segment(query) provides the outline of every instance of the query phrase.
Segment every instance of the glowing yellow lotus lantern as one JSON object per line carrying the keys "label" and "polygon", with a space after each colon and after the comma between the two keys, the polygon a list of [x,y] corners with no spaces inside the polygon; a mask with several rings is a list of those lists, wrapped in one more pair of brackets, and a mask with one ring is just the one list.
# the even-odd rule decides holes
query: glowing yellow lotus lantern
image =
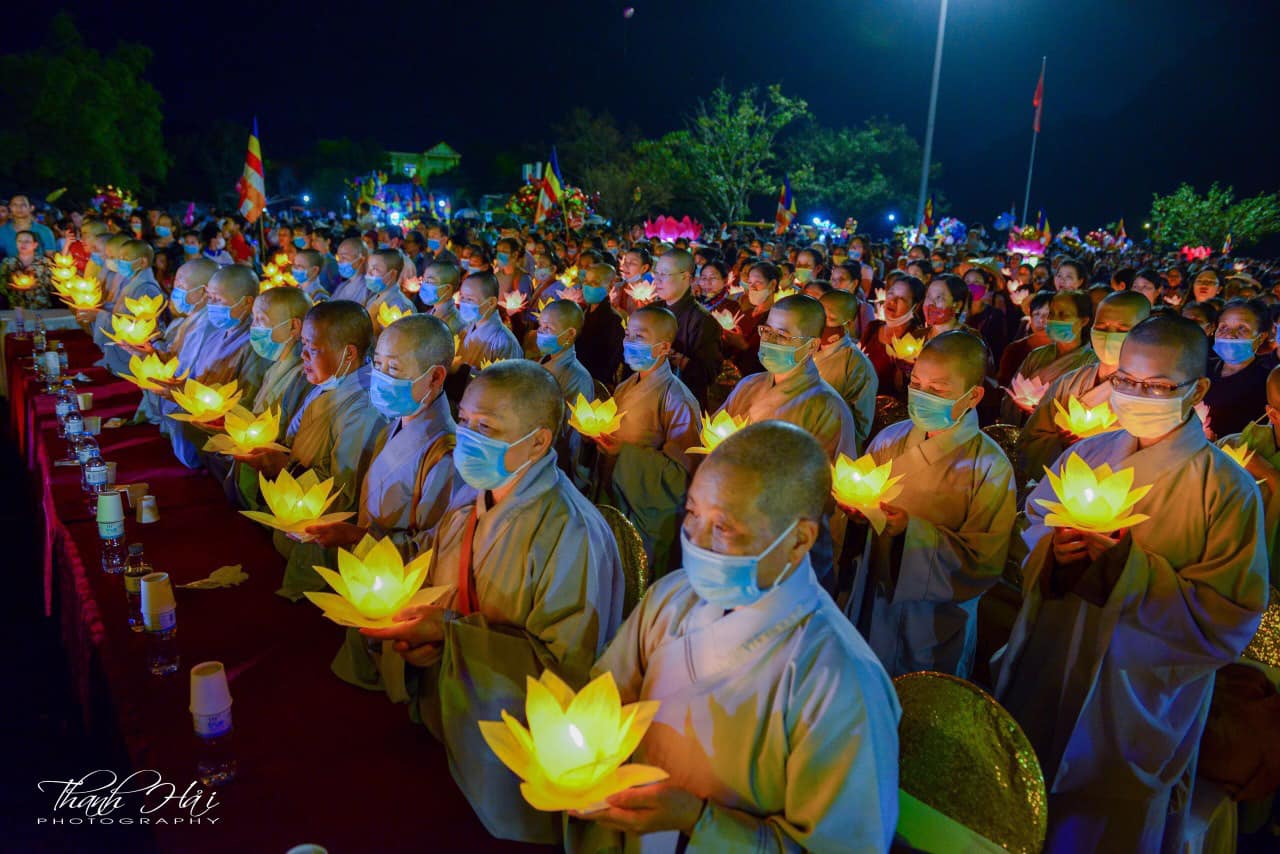
{"label": "glowing yellow lotus lantern", "polygon": [[611,434],[617,431],[624,413],[618,413],[616,403],[613,399],[589,401],[580,393],[571,408],[570,425],[581,434],[589,438]]}
{"label": "glowing yellow lotus lantern", "polygon": [[506,293],[501,296],[499,301],[502,308],[506,310],[508,314],[515,314],[522,310],[526,304],[526,297],[518,291],[514,290]]}
{"label": "glowing yellow lotus lantern", "polygon": [[186,412],[170,413],[169,417],[175,420],[199,423],[211,422],[226,415],[238,402],[242,394],[234,380],[222,385],[215,384],[205,385],[193,379],[187,379],[182,389],[175,388],[172,392],[173,400],[183,408]]}
{"label": "glowing yellow lotus lantern", "polygon": [[658,782],[669,777],[663,769],[637,764],[623,764],[637,748],[659,708],[658,701],[643,701],[623,706],[611,672],[604,672],[576,694],[548,669],[538,681],[527,676],[526,714],[528,729],[503,710],[501,721],[479,721],[482,736],[498,758],[521,779],[521,794],[534,809],[551,812],[574,810],[589,812],[604,807],[608,797],[629,788]]}
{"label": "glowing yellow lotus lantern", "polygon": [[925,341],[909,333],[890,340],[888,347],[890,354],[899,360],[910,363],[914,363],[922,350]]}
{"label": "glowing yellow lotus lantern", "polygon": [[51,274],[54,279],[61,282],[69,282],[76,277],[76,270],[72,267],[56,267],[52,269]]}
{"label": "glowing yellow lotus lantern", "polygon": [[627,293],[635,302],[643,304],[653,301],[657,296],[656,290],[653,284],[642,280],[631,285],[627,289]]}
{"label": "glowing yellow lotus lantern", "polygon": [[75,257],[68,253],[55,253],[53,257],[53,262],[56,267],[66,269],[75,269]]}
{"label": "glowing yellow lotus lantern", "polygon": [[1249,463],[1254,458],[1254,451],[1250,449],[1246,443],[1242,442],[1237,445],[1227,444],[1222,446],[1220,449],[1243,468],[1247,468]]}
{"label": "glowing yellow lotus lantern", "polygon": [[710,314],[725,331],[732,331],[736,326],[740,316],[727,309],[719,309]]}
{"label": "glowing yellow lotus lantern", "polygon": [[1151,490],[1150,484],[1132,490],[1133,468],[1127,468],[1114,473],[1106,463],[1092,469],[1078,454],[1071,453],[1063,467],[1061,476],[1056,475],[1046,466],[1046,472],[1058,502],[1036,499],[1037,503],[1050,512],[1045,516],[1045,524],[1051,527],[1066,527],[1106,534],[1147,521],[1149,517],[1142,514],[1123,515]]}
{"label": "glowing yellow lotus lantern", "polygon": [[225,433],[211,436],[202,450],[225,454],[247,454],[257,449],[288,451],[288,447],[278,444],[275,440],[279,434],[279,407],[271,408],[256,416],[250,411],[238,405],[226,413],[224,425]]}
{"label": "glowing yellow lotus lantern", "polygon": [[338,572],[318,565],[314,568],[336,593],[306,592],[305,596],[322,609],[325,617],[340,625],[358,628],[384,628],[394,625],[392,617],[403,608],[413,605],[430,605],[440,600],[452,588],[444,586],[421,589],[433,555],[431,550],[423,552],[406,565],[390,537],[378,540],[366,535],[351,552],[341,548],[337,551]]}
{"label": "glowing yellow lotus lantern", "polygon": [[279,268],[284,268],[289,266],[290,264],[289,256],[285,253],[281,252],[276,254],[273,259],[273,263]]}
{"label": "glowing yellow lotus lantern", "polygon": [[504,358],[500,358],[496,359],[482,359],[477,369],[478,371],[482,371],[499,362],[508,361]]}
{"label": "glowing yellow lotus lantern", "polygon": [[145,344],[156,333],[156,317],[133,317],[126,315],[113,314],[111,318],[112,331],[104,332],[106,336],[117,343],[138,346]]}
{"label": "glowing yellow lotus lantern", "polygon": [[1027,412],[1033,411],[1040,402],[1048,388],[1049,384],[1036,378],[1029,379],[1020,374],[1016,374],[1011,382],[1011,386],[1007,391],[1011,400],[1021,409]]}
{"label": "glowing yellow lotus lantern", "polygon": [[797,288],[790,286],[778,288],[774,295],[775,302],[800,293],[800,292]]}
{"label": "glowing yellow lotus lantern", "polygon": [[405,309],[383,302],[379,307],[377,315],[377,322],[381,327],[386,328],[396,321],[413,313],[412,309]]}
{"label": "glowing yellow lotus lantern", "polygon": [[576,265],[568,268],[558,277],[559,281],[566,286],[571,287],[577,285],[579,278],[579,270]]}
{"label": "glowing yellow lotus lantern", "polygon": [[840,454],[833,468],[833,493],[840,504],[858,510],[870,523],[877,534],[883,532],[887,519],[880,507],[881,502],[889,502],[901,493],[902,488],[899,483],[903,476],[891,477],[892,460],[878,466],[869,453],[854,461],[845,455]]}
{"label": "glowing yellow lotus lantern", "polygon": [[714,418],[703,415],[703,424],[700,434],[702,445],[689,448],[685,453],[692,454],[709,454],[727,437],[747,426],[748,420],[746,416],[735,418],[724,411],[720,411]]}
{"label": "glowing yellow lotus lantern", "polygon": [[259,483],[262,496],[271,512],[253,511],[240,511],[243,515],[266,526],[307,539],[305,532],[306,527],[347,520],[355,514],[351,512],[325,514],[326,509],[340,496],[332,493],[334,478],[320,482],[313,470],[309,469],[296,479],[285,469],[273,482],[259,472]]}
{"label": "glowing yellow lotus lantern", "polygon": [[1068,408],[1064,408],[1058,400],[1053,401],[1056,411],[1054,422],[1060,429],[1080,438],[1086,438],[1110,430],[1116,423],[1117,419],[1108,402],[1105,401],[1093,407],[1085,407],[1076,396],[1070,396],[1068,403]]}
{"label": "glowing yellow lotus lantern", "polygon": [[23,291],[30,290],[34,288],[36,284],[36,279],[33,275],[24,273],[15,273],[10,277],[9,286],[12,290]]}
{"label": "glowing yellow lotus lantern", "polygon": [[72,308],[78,310],[87,310],[96,308],[101,305],[103,297],[101,289],[96,282],[92,282],[88,280],[73,280],[69,289],[63,296],[64,301]]}
{"label": "glowing yellow lotus lantern", "polygon": [[149,391],[158,391],[165,387],[173,385],[187,378],[189,372],[175,377],[179,364],[178,359],[174,358],[166,362],[161,360],[154,352],[144,358],[134,355],[129,362],[129,372],[122,377],[134,383],[140,388]]}
{"label": "glowing yellow lotus lantern", "polygon": [[137,298],[126,297],[124,301],[126,310],[136,318],[156,318],[165,305],[165,298],[160,295],[150,297],[144,296]]}
{"label": "glowing yellow lotus lantern", "polygon": [[279,267],[275,264],[270,262],[263,265],[263,277],[268,278],[273,277],[279,274]]}

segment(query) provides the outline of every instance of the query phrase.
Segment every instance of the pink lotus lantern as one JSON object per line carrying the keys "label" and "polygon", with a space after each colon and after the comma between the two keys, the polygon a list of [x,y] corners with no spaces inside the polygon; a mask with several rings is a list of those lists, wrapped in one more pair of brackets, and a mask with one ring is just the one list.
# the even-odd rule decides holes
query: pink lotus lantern
{"label": "pink lotus lantern", "polygon": [[695,240],[699,237],[703,229],[702,225],[693,220],[687,214],[682,220],[677,220],[673,217],[659,215],[654,221],[645,220],[644,231],[646,238],[657,238],[664,241],[670,242],[680,238]]}

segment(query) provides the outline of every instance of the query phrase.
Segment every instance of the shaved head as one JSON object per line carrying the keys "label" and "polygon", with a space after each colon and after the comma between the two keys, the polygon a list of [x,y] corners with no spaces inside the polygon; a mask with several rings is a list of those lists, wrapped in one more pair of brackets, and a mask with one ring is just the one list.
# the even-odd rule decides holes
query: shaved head
{"label": "shaved head", "polygon": [[206,257],[201,257],[184,263],[179,267],[175,275],[175,283],[185,290],[198,289],[207,285],[211,278],[219,269],[219,264]]}
{"label": "shaved head", "polygon": [[347,249],[354,253],[359,257],[364,257],[367,253],[367,248],[361,239],[357,238],[346,238],[339,245],[338,252],[342,251],[343,249]]}
{"label": "shaved head", "polygon": [[587,269],[588,274],[595,278],[598,287],[607,287],[611,286],[616,275],[616,271],[611,265],[602,262],[594,264]]}
{"label": "shaved head", "polygon": [[671,249],[662,255],[663,258],[669,259],[667,263],[671,264],[670,272],[677,273],[681,273],[685,272],[692,273],[696,267],[696,263],[693,255],[686,250],[682,249]]}
{"label": "shaved head", "polygon": [[308,268],[322,266],[325,257],[319,251],[312,249],[303,249],[297,251],[295,263],[300,263],[303,267]]}
{"label": "shaved head", "polygon": [[791,315],[795,320],[795,324],[802,335],[812,338],[820,337],[826,324],[826,314],[821,302],[811,297],[801,294],[797,294],[785,298],[775,303],[770,312],[781,312]]}
{"label": "shaved head", "polygon": [[575,302],[565,299],[560,299],[552,302],[542,310],[542,316],[555,324],[557,328],[562,330],[571,328],[580,332],[584,324],[585,315],[582,310]]}
{"label": "shaved head", "polygon": [[414,314],[399,319],[386,328],[379,339],[378,346],[380,350],[385,346],[392,352],[410,355],[419,374],[437,366],[450,367],[454,356],[454,343],[453,336],[447,325],[437,317],[426,314]]}
{"label": "shaved head", "polygon": [[496,299],[499,295],[499,283],[497,277],[491,272],[479,272],[467,275],[463,281],[466,287],[474,289],[474,293],[483,300]]}
{"label": "shaved head", "polygon": [[140,258],[144,258],[149,266],[154,258],[154,252],[151,246],[144,241],[129,239],[121,246],[119,251],[121,259],[130,262],[134,261]]}
{"label": "shaved head", "polygon": [[469,397],[474,393],[489,392],[500,397],[516,417],[524,433],[544,427],[554,436],[559,432],[563,416],[563,395],[557,382],[548,370],[535,362],[521,359],[499,361],[478,374],[469,384],[464,396]]}
{"label": "shaved head", "polygon": [[269,312],[278,307],[282,309],[284,314],[291,318],[303,319],[311,307],[311,302],[301,290],[291,287],[276,287],[261,293],[257,298],[257,304],[261,306],[265,312]]}
{"label": "shaved head", "polygon": [[859,302],[856,295],[850,292],[839,290],[834,290],[823,294],[820,301],[822,305],[840,325],[855,320],[859,312]]}
{"label": "shaved head", "polygon": [[1100,320],[1103,308],[1109,306],[1123,311],[1128,316],[1133,317],[1134,324],[1147,318],[1151,312],[1151,303],[1141,292],[1127,291],[1111,291],[1099,304],[1098,311]]}
{"label": "shaved head", "polygon": [[389,250],[378,250],[371,254],[371,259],[376,258],[381,259],[387,270],[399,273],[404,269],[404,256],[399,252],[390,248]]}
{"label": "shaved head", "polygon": [[451,286],[455,286],[460,282],[461,274],[459,267],[453,264],[445,262],[433,262],[424,271],[424,278],[431,275],[438,283]]}
{"label": "shaved head", "polygon": [[674,314],[664,306],[653,304],[639,308],[631,314],[629,319],[632,323],[638,318],[644,321],[653,335],[656,342],[662,342],[673,343],[678,333],[678,322]]}
{"label": "shaved head", "polygon": [[256,297],[259,292],[259,280],[251,268],[241,265],[230,265],[219,269],[211,276],[209,283],[217,285],[227,299],[228,303],[234,303],[246,297]]}
{"label": "shaved head", "polygon": [[364,359],[373,341],[372,321],[365,307],[357,302],[346,300],[332,300],[317,304],[308,311],[305,320],[320,332],[321,337],[335,350],[340,350],[351,344],[356,348],[359,358]]}
{"label": "shaved head", "polygon": [[772,525],[771,538],[777,536],[797,519],[820,520],[832,486],[830,463],[816,439],[806,431],[789,423],[770,420],[751,425],[729,436],[714,450],[695,476],[713,475],[726,469],[734,470],[738,481],[752,485],[754,494],[754,505],[760,517],[768,519]]}
{"label": "shaved head", "polygon": [[1205,377],[1207,373],[1208,340],[1202,328],[1192,320],[1177,315],[1159,314],[1147,318],[1132,329],[1125,341],[1121,354],[1120,368],[1127,373],[1134,373],[1127,369],[1125,356],[1135,344],[1147,348],[1158,358],[1168,377],[1179,382],[1184,382]]}
{"label": "shaved head", "polygon": [[954,372],[961,377],[965,386],[970,387],[981,385],[986,373],[988,350],[984,341],[976,335],[964,330],[952,330],[939,335],[929,341],[922,350],[917,363],[922,361]]}

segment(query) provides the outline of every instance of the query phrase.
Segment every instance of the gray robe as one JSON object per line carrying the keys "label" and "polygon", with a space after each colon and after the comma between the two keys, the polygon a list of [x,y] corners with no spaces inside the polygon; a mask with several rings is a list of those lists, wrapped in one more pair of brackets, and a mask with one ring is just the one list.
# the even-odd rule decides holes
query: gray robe
{"label": "gray robe", "polygon": [[498,361],[506,359],[522,359],[524,355],[523,349],[511,330],[503,324],[497,310],[487,317],[468,327],[465,332],[461,346],[456,358],[474,371],[478,371],[482,363]]}
{"label": "gray robe", "polygon": [[1154,487],[1132,510],[1152,518],[1132,527],[1124,540],[1074,579],[1050,568],[1052,532],[1036,499],[1054,499],[1046,478],[1027,501],[1028,527],[1023,536],[1030,551],[1024,565],[1024,601],[1007,646],[993,659],[997,698],[1019,721],[1040,758],[1049,795],[1049,850],[1154,851],[1178,840],[1191,798],[1198,751],[1217,670],[1237,659],[1254,634],[1268,596],[1262,500],[1252,477],[1207,441],[1199,418],[1194,414],[1173,434],[1145,450],[1124,430],[1082,440],[1071,449],[1093,467],[1134,468],[1134,484]]}
{"label": "gray robe", "polygon": [[834,343],[820,350],[813,358],[822,378],[838,392],[849,407],[855,419],[858,444],[865,443],[871,430],[875,412],[875,400],[878,390],[878,378],[873,365],[855,340],[846,333]]}
{"label": "gray robe", "polygon": [[1076,441],[1075,437],[1061,430],[1055,423],[1057,412],[1054,400],[1067,409],[1071,396],[1077,397],[1084,406],[1092,407],[1110,399],[1111,384],[1098,378],[1100,363],[1094,359],[1062,375],[1052,382],[1037,406],[1029,415],[1018,439],[1019,462],[1025,479],[1038,480],[1044,478],[1044,468],[1058,458],[1062,452]]}

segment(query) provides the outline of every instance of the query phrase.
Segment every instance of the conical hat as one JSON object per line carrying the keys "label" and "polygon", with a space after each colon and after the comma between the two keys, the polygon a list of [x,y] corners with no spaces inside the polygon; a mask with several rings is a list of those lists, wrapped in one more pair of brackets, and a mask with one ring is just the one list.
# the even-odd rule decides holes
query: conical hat
{"label": "conical hat", "polygon": [[[1010,714],[985,692],[967,681],[933,671],[902,675],[893,681],[903,710],[900,725],[900,790],[1010,852],[1037,852],[1043,847],[1047,826],[1046,791],[1042,771],[1031,744]],[[900,822],[899,832],[909,838],[911,829]]]}

